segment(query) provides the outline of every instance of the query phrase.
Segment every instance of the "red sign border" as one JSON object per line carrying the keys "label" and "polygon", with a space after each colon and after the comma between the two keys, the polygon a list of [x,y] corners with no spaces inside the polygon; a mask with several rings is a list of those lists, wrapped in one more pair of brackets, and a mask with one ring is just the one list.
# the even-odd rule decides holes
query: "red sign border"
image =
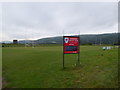
{"label": "red sign border", "polygon": [[[78,36],[63,36],[63,54],[79,54],[80,53],[79,49],[80,51],[79,43],[80,45],[80,37]],[[78,53],[64,53],[64,46],[65,48],[64,43],[64,38],[67,37],[77,37],[78,39]]]}

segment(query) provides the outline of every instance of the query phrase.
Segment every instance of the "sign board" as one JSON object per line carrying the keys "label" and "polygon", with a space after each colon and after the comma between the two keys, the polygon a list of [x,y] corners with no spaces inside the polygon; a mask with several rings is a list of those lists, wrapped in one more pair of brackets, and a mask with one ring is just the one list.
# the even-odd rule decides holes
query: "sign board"
{"label": "sign board", "polygon": [[63,46],[64,52],[64,54],[75,54],[79,53],[79,37],[73,36],[65,36],[63,38],[64,40],[63,44],[64,48]]}

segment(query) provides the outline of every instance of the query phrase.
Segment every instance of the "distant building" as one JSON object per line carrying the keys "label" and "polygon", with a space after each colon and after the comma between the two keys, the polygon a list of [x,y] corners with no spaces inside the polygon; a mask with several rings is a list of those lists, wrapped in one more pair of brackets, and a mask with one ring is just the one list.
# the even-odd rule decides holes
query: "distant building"
{"label": "distant building", "polygon": [[56,44],[56,42],[54,41],[50,42],[53,44]]}
{"label": "distant building", "polygon": [[18,41],[17,40],[13,40],[13,44],[18,44]]}

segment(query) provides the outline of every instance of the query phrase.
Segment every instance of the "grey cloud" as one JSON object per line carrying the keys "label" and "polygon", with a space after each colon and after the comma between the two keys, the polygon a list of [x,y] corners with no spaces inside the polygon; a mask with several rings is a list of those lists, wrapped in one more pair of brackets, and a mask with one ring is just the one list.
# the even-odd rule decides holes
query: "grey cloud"
{"label": "grey cloud", "polygon": [[[26,37],[24,33],[27,32],[28,34],[28,38],[31,38],[32,34],[35,34],[35,38],[50,36],[55,35],[61,35],[63,30],[64,29],[67,34],[76,33],[79,31],[82,33],[99,33],[104,30],[106,29],[106,32],[109,32],[109,28],[114,27],[115,24],[117,24],[117,3],[108,3],[110,2],[102,3],[92,3],[94,2],[88,3],[80,3],[82,2],[76,3],[68,3],[70,2],[64,3],[66,2],[62,3],[63,2],[57,3],[50,2],[45,3],[41,2],[42,3],[27,3],[23,2],[25,3],[3,3],[2,7],[3,13],[3,33],[9,36],[10,36],[14,37],[10,39],[12,39],[15,37],[19,39]],[[114,32],[117,30],[113,31]]]}

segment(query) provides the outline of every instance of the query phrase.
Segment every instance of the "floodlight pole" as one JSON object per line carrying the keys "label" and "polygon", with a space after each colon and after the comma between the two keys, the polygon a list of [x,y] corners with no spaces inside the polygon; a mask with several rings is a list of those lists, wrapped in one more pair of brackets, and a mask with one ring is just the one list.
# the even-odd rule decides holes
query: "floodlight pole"
{"label": "floodlight pole", "polygon": [[32,42],[32,48],[34,48],[34,39]]}
{"label": "floodlight pole", "polygon": [[26,47],[26,40],[24,40],[25,42],[25,49]]}
{"label": "floodlight pole", "polygon": [[[32,40],[32,48],[34,48],[34,40]],[[34,37],[33,34],[33,29],[32,32],[32,39]]]}

